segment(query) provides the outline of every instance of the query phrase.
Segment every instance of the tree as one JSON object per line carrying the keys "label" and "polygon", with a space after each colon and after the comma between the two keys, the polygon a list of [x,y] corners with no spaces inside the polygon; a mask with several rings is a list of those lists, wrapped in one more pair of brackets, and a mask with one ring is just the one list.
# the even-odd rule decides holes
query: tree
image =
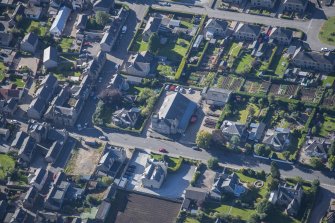
{"label": "tree", "polygon": [[285,159],[288,160],[290,157],[290,152],[286,150],[287,151],[285,151],[282,153]]}
{"label": "tree", "polygon": [[95,20],[98,25],[105,26],[109,21],[109,17],[110,17],[108,13],[102,11],[98,11],[95,16]]}
{"label": "tree", "polygon": [[263,144],[256,144],[255,147],[255,153],[260,156],[268,157],[270,155],[271,151],[271,149]]}
{"label": "tree", "polygon": [[218,167],[218,163],[219,163],[217,158],[210,158],[207,162],[207,164],[208,168],[212,169],[216,169]]}
{"label": "tree", "polygon": [[257,103],[258,103],[259,107],[262,108],[265,104],[264,99],[262,98],[260,98]]}
{"label": "tree", "polygon": [[155,34],[152,34],[149,40],[148,46],[149,52],[154,53],[156,53],[160,46],[160,39],[157,33],[153,33]]}
{"label": "tree", "polygon": [[317,169],[321,169],[323,168],[323,164],[321,159],[320,158],[312,157],[310,160],[310,164],[313,168]]}
{"label": "tree", "polygon": [[271,164],[271,176],[276,179],[280,179],[280,172],[276,162],[273,161]]}
{"label": "tree", "polygon": [[334,141],[328,151],[328,155],[331,156],[331,155],[335,155],[335,143]]}
{"label": "tree", "polygon": [[230,141],[234,148],[236,148],[236,147],[239,143],[240,142],[240,138],[236,135],[232,136],[232,138],[230,140]]}
{"label": "tree", "polygon": [[141,103],[145,102],[145,101],[153,95],[155,95],[155,93],[152,89],[148,88],[145,88],[141,90],[136,100]]}
{"label": "tree", "polygon": [[335,167],[335,156],[333,155],[331,155],[328,159],[328,165],[331,170],[333,170]]}
{"label": "tree", "polygon": [[249,101],[251,103],[255,103],[256,102],[256,98],[255,97],[251,97]]}
{"label": "tree", "polygon": [[291,103],[289,103],[288,106],[288,110],[291,112],[296,111],[298,107],[297,108],[297,104]]}
{"label": "tree", "polygon": [[317,133],[317,129],[316,126],[313,126],[311,130],[312,135],[315,135]]}
{"label": "tree", "polygon": [[212,134],[206,131],[202,130],[198,132],[196,136],[196,143],[199,147],[207,149],[208,148],[209,148],[212,136]]}
{"label": "tree", "polygon": [[277,189],[279,184],[279,180],[274,178],[271,176],[269,176],[267,180],[268,182],[268,187],[270,191],[275,190]]}
{"label": "tree", "polygon": [[248,109],[249,116],[252,117],[255,115],[255,110],[251,105]]}
{"label": "tree", "polygon": [[275,98],[273,94],[270,94],[268,97],[268,102],[270,106],[274,103]]}

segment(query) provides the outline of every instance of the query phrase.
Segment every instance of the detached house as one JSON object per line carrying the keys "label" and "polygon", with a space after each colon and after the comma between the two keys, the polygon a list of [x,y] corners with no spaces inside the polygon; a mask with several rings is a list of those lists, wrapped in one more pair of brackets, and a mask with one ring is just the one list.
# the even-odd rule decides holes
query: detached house
{"label": "detached house", "polygon": [[229,175],[225,174],[220,174],[215,180],[211,190],[210,196],[214,198],[215,199],[221,199],[221,196],[224,192],[233,194],[236,196],[240,196],[241,193],[245,191],[245,189],[240,183],[238,175],[235,172]]}
{"label": "detached house", "polygon": [[263,136],[264,135],[264,131],[266,126],[264,123],[260,122],[261,123],[251,123],[248,129],[248,139],[252,141],[259,142]]}
{"label": "detached house", "polygon": [[297,49],[292,58],[292,62],[296,67],[315,71],[324,72],[330,73],[335,71],[335,55],[331,53],[325,53],[325,54],[318,52],[309,52],[301,51],[301,49]]}
{"label": "detached house", "polygon": [[282,3],[284,11],[293,12],[305,13],[303,12],[306,10],[309,0],[284,0],[283,5]]}
{"label": "detached house", "polygon": [[220,88],[213,88],[205,87],[201,93],[202,99],[206,101],[207,104],[217,106],[224,106],[229,101],[232,91]]}
{"label": "detached house", "polygon": [[159,30],[162,20],[161,18],[154,17],[150,17],[147,22],[145,27],[143,31],[142,37],[143,41],[144,41],[148,42],[153,33],[157,33]]}
{"label": "detached house", "polygon": [[123,108],[123,109],[115,111],[112,116],[112,123],[116,125],[125,128],[129,128],[127,127],[133,128],[135,125],[140,114],[140,109],[135,107],[132,108],[128,110]]}
{"label": "detached house", "polygon": [[326,139],[317,137],[312,137],[314,138],[308,138],[306,141],[304,147],[303,145],[303,150],[306,155],[310,157],[317,157],[322,159],[325,160],[327,159],[327,149],[331,146],[331,142],[327,141]]}
{"label": "detached house", "polygon": [[193,115],[197,108],[197,104],[178,92],[166,96],[162,105],[158,113],[153,115],[151,119],[151,128],[155,131],[164,134],[171,134],[184,133]]}
{"label": "detached house", "polygon": [[9,46],[10,42],[12,41],[13,37],[12,33],[7,32],[3,31],[0,31],[0,45],[5,46]]}
{"label": "detached house", "polygon": [[231,136],[235,135],[241,138],[245,133],[246,131],[246,125],[241,123],[224,120],[220,128],[222,132],[225,136]]}
{"label": "detached house", "polygon": [[131,55],[128,60],[125,63],[123,71],[127,74],[135,76],[144,77],[142,78],[150,76],[151,66],[152,57],[150,53],[151,52],[145,51],[142,52],[134,54],[136,55]]}
{"label": "detached house", "polygon": [[50,30],[49,30],[51,34],[57,36],[61,36],[63,32],[66,25],[68,19],[71,13],[71,9],[65,6],[63,6],[59,11],[56,17],[51,26]]}
{"label": "detached house", "polygon": [[270,193],[269,202],[285,207],[285,210],[288,215],[292,216],[296,216],[298,213],[301,203],[303,195],[303,190],[300,184],[299,183],[294,186],[294,187],[286,184],[282,185],[279,185],[277,190]]}
{"label": "detached house", "polygon": [[163,182],[167,175],[167,164],[163,162],[161,162],[155,161],[151,159],[152,160],[147,160],[146,166],[142,177],[141,178],[142,186],[144,187],[158,189],[160,188]]}
{"label": "detached house", "polygon": [[215,37],[216,36],[225,36],[228,29],[228,22],[224,20],[211,18],[206,23],[203,32],[206,39],[211,39]]}
{"label": "detached house", "polygon": [[108,145],[107,145],[103,155],[100,159],[98,165],[97,163],[96,172],[99,175],[107,175],[112,176],[114,177],[118,172],[122,166],[126,158],[126,153],[124,149],[120,147],[116,147]]}
{"label": "detached house", "polygon": [[271,9],[273,8],[276,2],[276,0],[251,0],[251,6],[256,8],[260,8]]}
{"label": "detached house", "polygon": [[293,31],[289,29],[280,27],[273,27],[270,32],[269,35],[270,39],[272,39],[276,41],[276,42],[280,44],[289,45],[291,42],[292,41]]}
{"label": "detached house", "polygon": [[268,129],[264,137],[263,142],[263,143],[268,145],[272,147],[273,149],[277,151],[281,151],[285,149],[290,143],[290,129],[284,128],[277,128],[273,129]]}
{"label": "detached house", "polygon": [[234,33],[233,36],[239,40],[250,41],[255,41],[259,36],[261,31],[261,27],[258,25],[249,24],[243,23],[239,23],[236,28]]}
{"label": "detached house", "polygon": [[20,45],[21,50],[32,53],[34,53],[36,52],[39,41],[39,39],[37,35],[35,33],[31,32],[27,34],[26,34],[22,41],[21,42],[21,47]]}

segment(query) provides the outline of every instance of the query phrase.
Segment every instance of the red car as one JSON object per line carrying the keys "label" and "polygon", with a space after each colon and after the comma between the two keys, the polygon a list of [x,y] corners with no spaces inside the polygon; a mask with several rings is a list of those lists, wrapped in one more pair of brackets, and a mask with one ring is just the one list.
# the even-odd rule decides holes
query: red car
{"label": "red car", "polygon": [[168,151],[166,149],[162,148],[161,149],[160,147],[159,152],[164,153],[168,153]]}

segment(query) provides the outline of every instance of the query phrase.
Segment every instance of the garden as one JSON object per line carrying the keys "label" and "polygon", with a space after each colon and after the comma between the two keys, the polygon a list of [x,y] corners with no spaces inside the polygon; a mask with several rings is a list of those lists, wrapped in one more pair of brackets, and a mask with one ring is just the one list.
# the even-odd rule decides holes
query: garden
{"label": "garden", "polygon": [[4,180],[6,177],[7,176],[11,174],[15,167],[15,160],[11,157],[7,155],[1,154],[0,155],[0,180]]}
{"label": "garden", "polygon": [[325,21],[319,33],[319,38],[323,43],[335,46],[335,17],[331,17],[326,20]]}
{"label": "garden", "polygon": [[160,154],[152,153],[151,152],[150,157],[158,161],[163,161],[163,160],[168,163],[168,171],[171,172],[176,172],[181,166],[183,162],[183,158],[181,157],[173,157]]}
{"label": "garden", "polygon": [[300,93],[299,91],[301,101],[309,103],[319,103],[322,98],[325,88],[320,86],[316,88],[303,88],[305,87],[300,88]]}
{"label": "garden", "polygon": [[235,73],[240,74],[246,74],[250,73],[251,69],[252,69],[252,65],[255,59],[255,58],[251,56],[252,55],[246,52],[244,52],[235,60],[234,64],[236,64],[236,66]]}
{"label": "garden", "polygon": [[299,87],[298,85],[292,85],[276,84],[272,84],[269,91],[269,94],[281,97],[290,98],[294,97],[293,98],[297,95]]}
{"label": "garden", "polygon": [[262,94],[266,95],[270,87],[271,83],[269,82],[264,81],[260,80],[250,81],[252,80],[246,80],[242,88],[242,91],[252,94]]}
{"label": "garden", "polygon": [[271,62],[269,65],[269,69],[275,72],[273,73],[278,76],[280,78],[282,78],[285,72],[289,65],[289,60],[287,56],[282,52],[282,53],[278,53],[274,54]]}
{"label": "garden", "polygon": [[230,76],[220,76],[217,81],[217,86],[218,88],[222,88],[228,90],[230,90],[236,92],[240,90],[244,82],[244,79],[241,78],[233,75],[228,75]]}
{"label": "garden", "polygon": [[214,84],[216,73],[212,72],[203,71],[203,72],[198,71],[196,72],[191,72],[187,81],[187,83],[188,85],[200,87],[211,86]]}
{"label": "garden", "polygon": [[323,113],[322,117],[323,119],[323,121],[321,125],[319,135],[323,136],[324,137],[328,137],[329,135],[330,134],[335,131],[335,116],[332,114]]}

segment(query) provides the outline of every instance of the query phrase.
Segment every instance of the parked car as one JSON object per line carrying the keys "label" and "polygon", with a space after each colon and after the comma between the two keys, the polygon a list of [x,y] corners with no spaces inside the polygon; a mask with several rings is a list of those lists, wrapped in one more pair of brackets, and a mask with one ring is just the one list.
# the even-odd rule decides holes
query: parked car
{"label": "parked car", "polygon": [[166,92],[167,91],[170,89],[170,85],[166,85],[165,88]]}
{"label": "parked car", "polygon": [[123,34],[125,34],[127,30],[127,26],[123,26],[121,32]]}
{"label": "parked car", "polygon": [[164,153],[168,153],[168,151],[166,149],[162,148],[161,149],[160,147],[159,152]]}
{"label": "parked car", "polygon": [[203,151],[197,146],[193,146],[192,149],[196,151]]}
{"label": "parked car", "polygon": [[105,136],[99,136],[99,139],[102,140],[107,141],[107,137]]}

